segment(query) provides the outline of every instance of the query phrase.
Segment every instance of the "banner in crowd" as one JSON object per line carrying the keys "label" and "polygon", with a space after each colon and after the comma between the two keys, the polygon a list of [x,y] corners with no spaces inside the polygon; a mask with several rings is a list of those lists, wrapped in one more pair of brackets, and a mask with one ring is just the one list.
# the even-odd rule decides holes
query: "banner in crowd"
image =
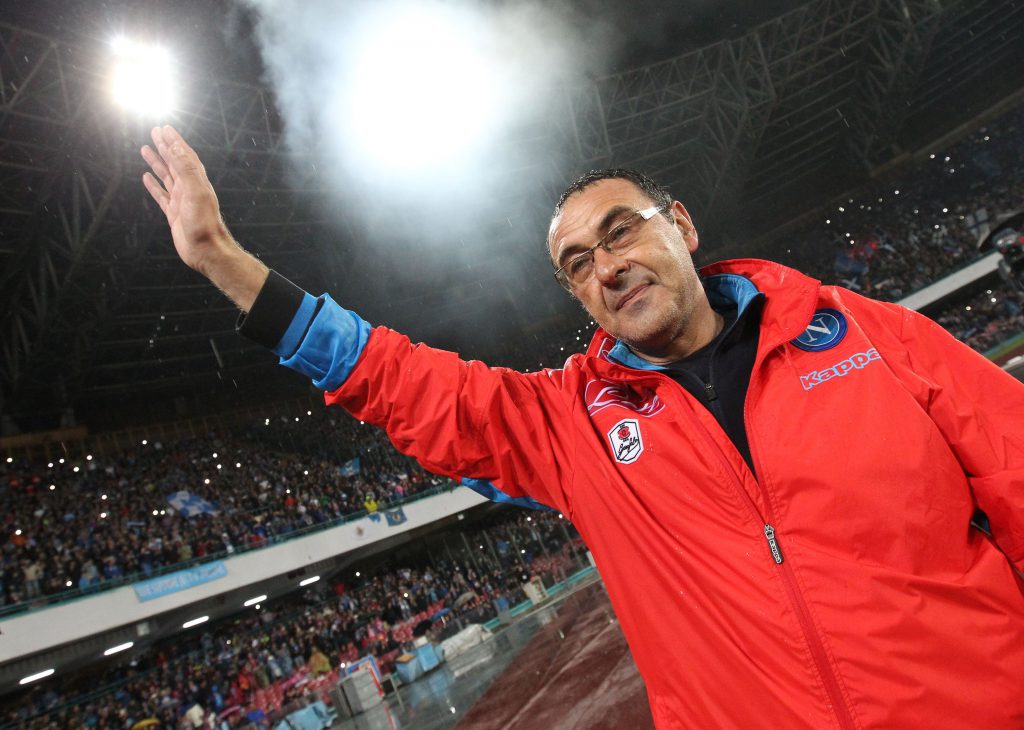
{"label": "banner in crowd", "polygon": [[991,223],[988,210],[984,207],[980,207],[965,217],[964,224],[979,241],[989,234],[991,227]]}
{"label": "banner in crowd", "polygon": [[384,513],[388,526],[397,526],[407,521],[407,517],[401,507],[395,509],[389,510]]}
{"label": "banner in crowd", "polygon": [[200,497],[185,490],[181,490],[167,496],[166,501],[180,514],[185,517],[192,517],[201,514],[217,514],[216,508],[210,503]]}
{"label": "banner in crowd", "polygon": [[346,477],[350,477],[358,475],[361,471],[360,457],[356,457],[341,465],[339,468],[340,475]]}
{"label": "banner in crowd", "polygon": [[178,571],[156,578],[134,584],[133,588],[139,601],[143,602],[161,597],[176,592],[188,589],[227,576],[227,567],[223,561],[216,561],[188,569]]}

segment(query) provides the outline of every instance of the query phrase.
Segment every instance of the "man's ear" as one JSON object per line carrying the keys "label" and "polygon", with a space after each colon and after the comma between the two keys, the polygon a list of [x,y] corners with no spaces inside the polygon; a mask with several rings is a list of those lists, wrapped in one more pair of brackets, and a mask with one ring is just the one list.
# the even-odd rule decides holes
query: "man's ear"
{"label": "man's ear", "polygon": [[698,234],[691,217],[684,205],[680,201],[674,200],[669,209],[676,226],[680,231],[691,255],[696,252],[699,246],[699,239]]}

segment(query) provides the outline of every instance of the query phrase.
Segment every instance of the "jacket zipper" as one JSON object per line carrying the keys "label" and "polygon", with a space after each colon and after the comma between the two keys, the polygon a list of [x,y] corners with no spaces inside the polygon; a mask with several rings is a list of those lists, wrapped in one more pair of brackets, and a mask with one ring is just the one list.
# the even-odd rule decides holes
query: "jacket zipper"
{"label": "jacket zipper", "polygon": [[[842,730],[853,730],[856,726],[849,708],[846,703],[837,677],[828,658],[823,642],[815,627],[810,611],[797,583],[791,563],[785,563],[775,529],[770,522],[774,522],[772,506],[769,498],[762,488],[768,521],[765,525],[764,533],[775,563],[779,566],[786,591],[794,608],[835,716]],[[764,474],[763,469],[754,446],[752,433],[747,426],[750,422],[748,404],[756,370],[762,358],[758,358],[751,369],[750,380],[743,408],[744,422],[749,451],[758,474]],[[738,479],[733,478],[735,485],[756,513],[756,507]],[[760,488],[760,482],[755,478]]]}
{"label": "jacket zipper", "polygon": [[[809,609],[800,591],[791,564],[784,560],[775,527],[769,498],[764,494],[768,520],[763,517],[722,453],[721,448],[703,428],[698,428],[714,454],[718,454],[724,468],[737,492],[755,520],[763,525],[763,533],[774,563],[780,567],[781,575],[789,600],[795,611],[804,637],[810,650],[833,712],[842,730],[855,730],[856,726],[844,698],[836,676],[827,657],[824,646],[812,620]],[[762,473],[762,467],[756,455],[749,430],[747,430],[748,445],[758,473]],[[673,386],[685,391],[683,387],[668,376],[658,373],[660,377],[672,382]],[[744,407],[744,428],[750,422],[746,401]],[[759,362],[755,361],[751,371],[751,383]],[[747,396],[749,400],[750,388],[748,384]],[[755,481],[761,486],[756,476]]]}

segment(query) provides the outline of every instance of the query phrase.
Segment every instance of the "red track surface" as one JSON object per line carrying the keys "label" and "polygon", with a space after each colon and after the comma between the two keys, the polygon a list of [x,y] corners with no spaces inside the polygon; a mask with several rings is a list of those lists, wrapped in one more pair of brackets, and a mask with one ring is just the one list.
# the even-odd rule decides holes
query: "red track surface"
{"label": "red track surface", "polygon": [[598,585],[582,590],[567,600],[551,623],[543,627],[508,668],[491,686],[459,723],[458,730],[520,729],[525,730],[578,730],[617,729],[644,730],[653,726],[645,689],[603,589]]}

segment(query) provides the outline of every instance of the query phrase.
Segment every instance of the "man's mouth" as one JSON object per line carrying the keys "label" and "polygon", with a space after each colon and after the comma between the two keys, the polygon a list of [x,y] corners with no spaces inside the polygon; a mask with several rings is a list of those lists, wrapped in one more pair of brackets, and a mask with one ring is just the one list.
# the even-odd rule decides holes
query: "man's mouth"
{"label": "man's mouth", "polygon": [[633,299],[647,289],[649,285],[647,284],[643,284],[631,290],[616,303],[616,310],[620,310]]}

